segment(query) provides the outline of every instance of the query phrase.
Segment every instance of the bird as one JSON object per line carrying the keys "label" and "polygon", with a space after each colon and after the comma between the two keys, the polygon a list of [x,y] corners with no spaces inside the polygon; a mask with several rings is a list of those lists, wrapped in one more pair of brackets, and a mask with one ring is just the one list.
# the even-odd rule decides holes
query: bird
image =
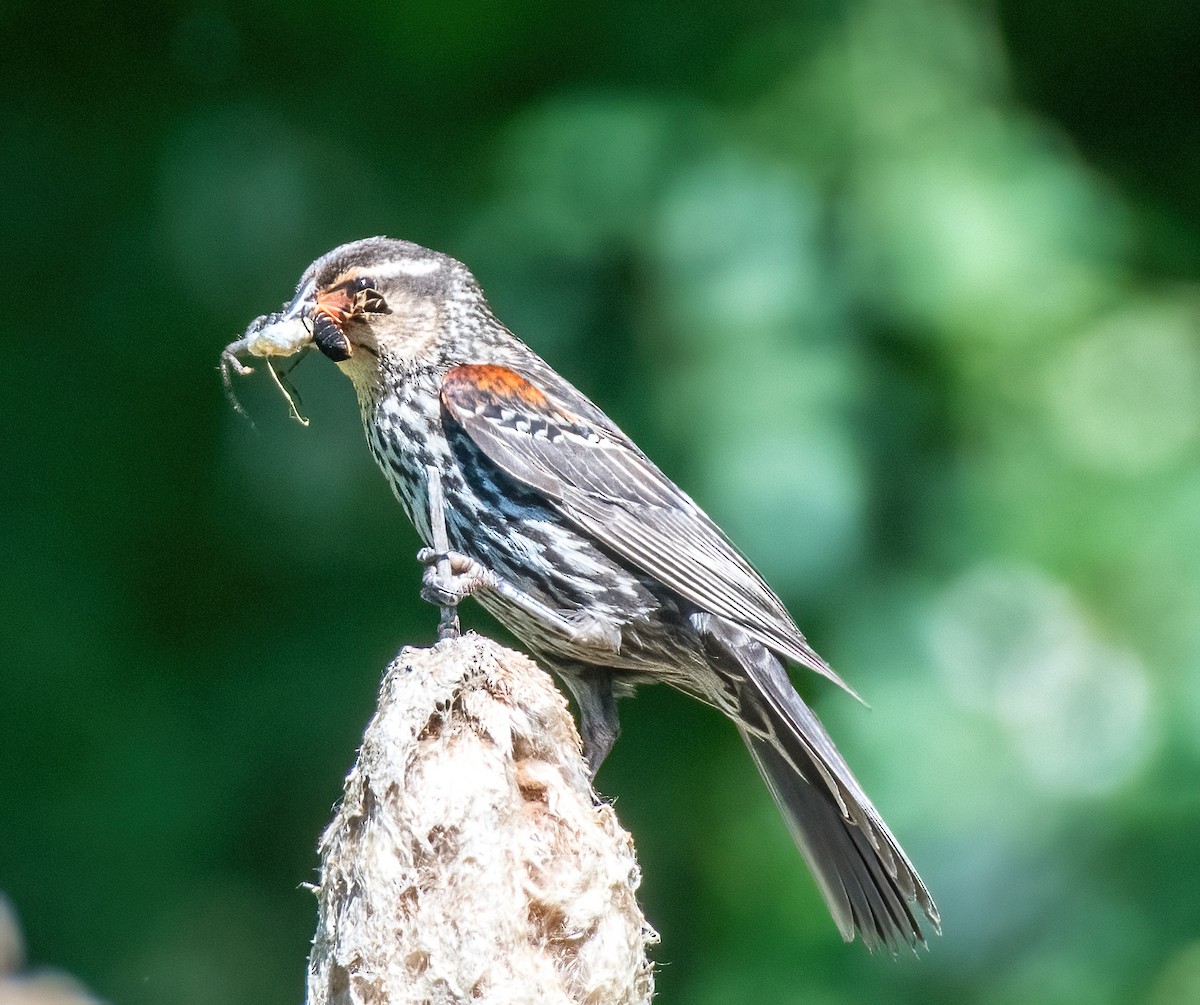
{"label": "bird", "polygon": [[421,596],[446,608],[472,596],[552,671],[575,699],[584,755],[594,776],[619,734],[618,702],[644,683],[665,683],[725,715],[736,727],[809,867],[843,939],[890,951],[926,946],[923,924],[940,935],[940,916],[929,891],[821,723],[793,686],[786,667],[796,664],[855,694],[812,648],[775,592],[711,518],[661,471],[608,416],[499,321],[470,270],[451,256],[402,240],[376,236],[339,246],[311,263],[282,311],[260,317],[224,352],[225,363],[245,373],[240,355],[288,355],[313,346],[337,365],[354,386],[370,451],[424,543]]}

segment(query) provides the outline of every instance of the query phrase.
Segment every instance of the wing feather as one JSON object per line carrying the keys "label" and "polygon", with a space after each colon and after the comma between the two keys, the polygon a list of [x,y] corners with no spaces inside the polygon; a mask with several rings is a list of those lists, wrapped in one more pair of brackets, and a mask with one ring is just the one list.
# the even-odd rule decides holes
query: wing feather
{"label": "wing feather", "polygon": [[550,388],[547,373],[540,373],[538,385],[517,370],[494,363],[456,366],[447,373],[441,392],[443,406],[485,455],[509,476],[543,494],[577,525],[634,566],[656,578],[700,608],[732,620],[774,651],[823,675],[855,694],[808,645],[783,605],[752,566],[704,512],[674,484],[586,398],[559,377]]}

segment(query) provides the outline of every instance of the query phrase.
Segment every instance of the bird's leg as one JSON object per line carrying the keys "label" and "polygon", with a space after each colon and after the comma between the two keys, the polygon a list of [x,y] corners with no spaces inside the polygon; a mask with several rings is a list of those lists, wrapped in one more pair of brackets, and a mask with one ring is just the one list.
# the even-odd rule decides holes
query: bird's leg
{"label": "bird's leg", "polygon": [[423,575],[422,598],[443,608],[443,624],[446,610],[453,610],[462,599],[485,589],[493,591],[545,626],[563,635],[574,645],[601,653],[615,653],[620,651],[621,635],[619,627],[581,611],[566,612],[554,609],[522,590],[469,556],[449,551],[440,551],[436,548],[421,548],[416,558],[427,567]]}
{"label": "bird's leg", "polygon": [[559,679],[567,686],[575,700],[579,713],[583,752],[593,779],[616,741],[620,732],[617,696],[611,673],[597,668],[576,668],[569,664],[552,665],[558,672]]}
{"label": "bird's leg", "polygon": [[450,582],[453,570],[446,527],[444,501],[441,488],[440,473],[434,466],[427,467],[430,521],[434,546],[431,564],[427,564],[422,595],[426,599],[439,605],[441,610],[438,632],[439,641],[459,637],[460,631],[457,604],[467,592],[456,595],[443,589],[437,592],[437,600],[430,597],[436,586],[442,587]]}

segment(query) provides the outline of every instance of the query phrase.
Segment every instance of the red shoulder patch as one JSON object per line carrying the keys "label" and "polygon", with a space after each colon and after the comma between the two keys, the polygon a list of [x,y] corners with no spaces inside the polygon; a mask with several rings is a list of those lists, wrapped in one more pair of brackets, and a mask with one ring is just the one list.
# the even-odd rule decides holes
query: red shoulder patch
{"label": "red shoulder patch", "polygon": [[542,391],[520,374],[506,367],[495,364],[476,364],[456,366],[446,374],[442,389],[443,400],[449,405],[477,407],[487,404],[502,405],[509,401],[513,406],[545,413],[551,411],[550,403]]}

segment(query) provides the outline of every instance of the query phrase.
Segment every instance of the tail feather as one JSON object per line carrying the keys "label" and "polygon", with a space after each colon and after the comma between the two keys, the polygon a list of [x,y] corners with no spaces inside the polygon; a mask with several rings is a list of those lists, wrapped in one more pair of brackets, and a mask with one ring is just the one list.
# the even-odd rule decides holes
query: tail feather
{"label": "tail feather", "polygon": [[877,826],[884,830],[890,867],[862,828],[842,815],[828,795],[804,779],[770,742],[741,731],[751,753],[786,820],[797,845],[810,868],[845,941],[852,941],[856,929],[869,949],[885,946],[894,953],[903,942],[915,946],[925,941],[919,921],[909,905],[914,899],[937,931],[939,918],[927,890],[876,814]]}
{"label": "tail feather", "polygon": [[844,939],[851,942],[857,929],[869,949],[884,946],[895,953],[903,944],[915,947],[926,942],[915,905],[935,932],[940,932],[940,918],[928,890],[843,759],[822,724],[794,690],[780,662],[766,648],[730,622],[707,614],[698,625],[706,635],[716,668],[737,669],[727,677],[741,696],[737,726],[815,879]]}

